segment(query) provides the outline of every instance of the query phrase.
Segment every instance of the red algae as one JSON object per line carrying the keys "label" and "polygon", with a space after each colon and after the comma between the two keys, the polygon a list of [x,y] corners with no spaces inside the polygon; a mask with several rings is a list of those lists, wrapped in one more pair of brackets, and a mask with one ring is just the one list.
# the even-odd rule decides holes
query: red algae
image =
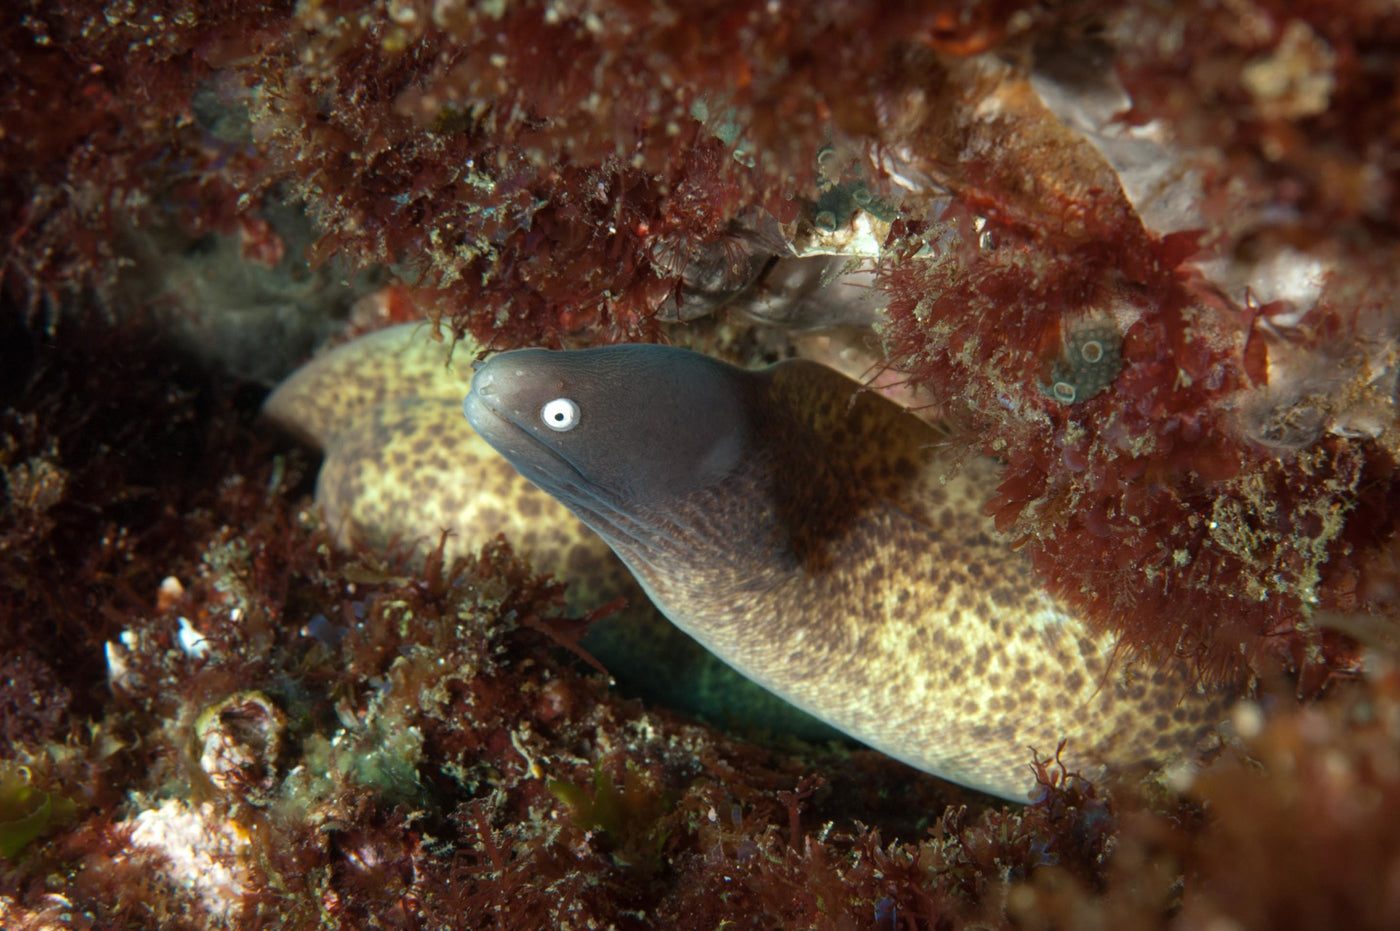
{"label": "red algae", "polygon": [[[1344,602],[1327,588],[1344,563],[1329,560],[1391,539],[1396,490],[1392,458],[1384,448],[1333,438],[1284,456],[1240,436],[1234,425],[1236,399],[1250,383],[1240,361],[1235,323],[1201,308],[1187,283],[1166,268],[1147,281],[1121,282],[1122,267],[1106,252],[1076,260],[1048,256],[1021,238],[1005,235],[964,264],[896,263],[885,271],[892,298],[889,340],[904,367],[928,376],[937,400],[986,430],[985,451],[1007,461],[999,494],[987,506],[1001,528],[1021,533],[1039,569],[1059,589],[1123,632],[1132,646],[1186,652],[1214,673],[1230,673],[1240,661],[1239,645],[1248,644],[1246,660],[1269,642],[1288,652],[1299,649],[1296,636],[1279,636],[1320,602]],[[1042,376],[1047,341],[1057,354],[1065,329],[1087,313],[1126,319],[1121,372],[1104,395],[1069,406],[1047,396]],[[1336,669],[1349,667],[1348,648],[1335,639],[1322,646],[1341,650],[1315,659]],[[1385,610],[1388,605],[1347,603],[1349,608]],[[1363,498],[1373,507],[1348,520]]]}
{"label": "red algae", "polygon": [[1367,689],[1347,688],[1338,701],[1271,720],[1263,719],[1252,706],[1241,710],[1236,719],[1249,735],[1250,759],[1231,760],[1204,774],[1192,791],[1215,814],[1184,860],[1187,870],[1197,878],[1188,882],[1182,904],[1182,920],[1200,927],[1226,916],[1243,928],[1345,924],[1352,927],[1385,928],[1400,922],[1400,844],[1392,835],[1363,829],[1365,823],[1391,823],[1400,813],[1400,681],[1392,654],[1382,660]]}
{"label": "red algae", "polygon": [[[1,13],[0,230],[7,247],[0,284],[0,614],[8,640],[0,661],[1,765],[21,804],[0,814],[0,923],[8,927],[791,927],[872,928],[1396,925],[1397,690],[1392,641],[1400,590],[1396,428],[1397,14],[1379,3],[1103,4],[702,4],[230,3],[20,5]],[[656,318],[688,287],[687,264],[751,247],[751,218],[765,210],[790,236],[817,195],[818,151],[833,143],[895,217],[881,254],[885,355],[1007,470],[988,512],[1030,554],[1046,583],[1137,649],[1188,656],[1211,678],[1263,675],[1262,695],[1235,713],[1239,743],[1196,777],[1098,786],[1040,760],[1041,801],[1010,810],[859,749],[753,746],[619,697],[568,646],[581,621],[561,616],[561,589],[500,541],[458,564],[335,550],[307,504],[303,455],[274,449],[250,430],[258,388],[212,378],[148,327],[154,305],[199,301],[200,292],[156,293],[125,269],[139,233],[176,228],[184,245],[229,236],[247,266],[302,265],[272,210],[301,209],[318,225],[307,259],[390,276],[367,317],[423,316],[498,347],[672,337]],[[1046,95],[1055,48],[1121,83],[1126,108],[1087,130]],[[1194,196],[1172,225],[1130,183],[1112,144],[1148,130],[1160,166]],[[1291,692],[1324,692],[1328,701],[1296,707]],[[64,814],[37,824],[36,801]]]}
{"label": "red algae", "polygon": [[1303,237],[1341,226],[1383,224],[1393,233],[1400,218],[1400,196],[1386,179],[1395,169],[1396,73],[1391,63],[1400,28],[1394,9],[1384,4],[1284,3],[1262,0],[1227,10],[1208,3],[1173,4],[1170,9],[1140,5],[1114,23],[1114,38],[1123,40],[1119,71],[1134,103],[1128,120],[1141,123],[1159,117],[1169,119],[1177,139],[1196,150],[1207,166],[1204,203],[1213,208],[1211,220],[1228,228],[1243,205],[1269,203],[1297,209],[1309,218]]}
{"label": "red algae", "polygon": [[[250,458],[215,443],[195,449],[166,509],[121,516],[132,541],[127,578],[148,593],[136,603],[113,602],[107,574],[43,581],[46,589],[70,588],[73,599],[45,607],[79,654],[107,653],[106,682],[85,682],[81,664],[54,664],[54,677],[86,692],[73,709],[90,723],[68,730],[38,720],[5,749],[38,789],[73,809],[0,866],[0,913],[15,927],[99,927],[112,921],[168,927],[421,927],[615,924],[619,927],[739,925],[886,928],[1110,923],[1120,927],[1164,928],[1170,915],[1229,917],[1263,927],[1272,908],[1302,908],[1322,922],[1350,915],[1380,928],[1388,906],[1371,895],[1370,872],[1335,873],[1301,886],[1275,869],[1277,846],[1259,841],[1258,825],[1276,824],[1289,855],[1311,863],[1313,844],[1363,845],[1379,870],[1387,863],[1386,819],[1336,815],[1393,783],[1393,674],[1360,681],[1325,709],[1283,712],[1260,728],[1242,711],[1243,749],[1205,771],[1187,797],[1143,797],[1133,785],[1095,786],[1042,760],[1042,800],[1023,808],[1002,808],[866,751],[761,750],[618,697],[544,631],[557,623],[561,590],[497,542],[459,565],[333,552],[290,475],[279,480],[264,454]],[[108,361],[78,356],[93,381],[34,382],[25,404],[61,413],[43,389],[61,383],[64,403],[82,411],[103,388]],[[168,366],[130,384],[162,423],[189,401],[167,395]],[[83,477],[122,448],[72,443],[57,467]],[[203,850],[205,874],[229,876],[221,887],[195,881],[181,858]],[[237,430],[238,415],[215,408],[211,424],[221,436]],[[97,599],[109,604],[97,629],[75,626]],[[88,508],[115,519],[128,492]],[[35,618],[41,612],[17,602],[9,618]],[[90,486],[79,479],[49,511]],[[61,554],[61,565],[83,564],[82,550]],[[181,639],[181,618],[202,640]]]}
{"label": "red algae", "polygon": [[432,6],[400,4],[393,18],[346,18],[323,6],[303,12],[300,24],[311,32],[301,67],[271,74],[254,118],[280,176],[287,176],[326,232],[315,254],[345,253],[362,262],[402,261],[437,298],[437,313],[492,345],[551,344],[587,326],[595,339],[658,337],[652,314],[682,286],[684,268],[656,257],[677,249],[685,255],[723,239],[746,210],[758,205],[787,221],[815,182],[816,153],[831,131],[865,132],[876,123],[874,89],[889,51],[919,37],[932,42],[993,33],[1006,14],[990,5],[870,10],[843,3],[792,11],[762,3],[695,5],[681,13],[620,5],[604,16],[526,3],[496,9],[449,2]]}
{"label": "red algae", "polygon": [[[1400,607],[1379,585],[1359,594],[1358,567],[1393,547],[1397,506],[1393,383],[1397,285],[1380,254],[1393,239],[1357,210],[1343,216],[1334,204],[1316,212],[1368,231],[1300,237],[1272,218],[1281,210],[1312,210],[1314,201],[1280,195],[1279,182],[1199,166],[1217,147],[1192,121],[1214,115],[1228,97],[1143,110],[1136,95],[1180,89],[1152,54],[1172,45],[1175,63],[1215,79],[1248,62],[1199,52],[1243,41],[1234,26],[1201,45],[1189,40],[1213,20],[1173,9],[1154,20],[1141,9],[1110,20],[1138,122],[1161,116],[1170,139],[1185,147],[1179,172],[1206,178],[1198,229],[1145,229],[1101,155],[1056,120],[1057,138],[1014,70],[993,87],[953,81],[954,94],[903,109],[889,129],[918,145],[897,167],[952,186],[960,201],[942,214],[894,226],[880,273],[891,316],[883,335],[893,367],[911,374],[1007,468],[999,493],[987,506],[1000,528],[1017,535],[1052,588],[1125,637],[1124,644],[1156,654],[1185,654],[1210,678],[1231,679],[1281,662],[1315,682],[1356,667],[1355,645],[1318,631],[1307,620],[1317,608],[1394,615]],[[1058,375],[1079,331],[1102,325],[1118,330],[1122,367],[1106,388],[1100,378],[1085,395]],[[1285,155],[1260,172],[1302,171],[1314,152],[1349,141],[1295,134]],[[1285,278],[1309,267],[1319,282],[1274,301],[1256,299],[1241,274],[1271,290],[1282,286],[1258,276],[1264,267]],[[1252,42],[1293,42],[1314,10],[1292,22],[1275,10],[1262,18]],[[951,166],[929,137],[967,152],[968,122],[1000,130],[1006,145],[983,144]],[[1334,120],[1356,90],[1342,79],[1373,87],[1361,66],[1337,78],[1336,112],[1291,114]],[[1390,34],[1346,35],[1334,17],[1327,27],[1345,58]],[[1390,155],[1351,150],[1357,171],[1383,171]],[[1224,207],[1209,185],[1226,182],[1249,196]],[[1375,11],[1363,11],[1346,29],[1378,25]],[[1239,140],[1238,126],[1216,124],[1220,138]],[[1164,147],[1156,152],[1165,164],[1179,156]],[[1263,77],[1233,74],[1242,86]]]}
{"label": "red algae", "polygon": [[95,3],[56,7],[25,3],[8,5],[0,15],[0,65],[10,83],[0,108],[0,203],[4,203],[2,234],[6,245],[0,281],[31,308],[55,311],[62,301],[93,287],[111,296],[121,265],[120,235],[130,226],[153,221],[168,207],[195,225],[230,224],[241,211],[232,206],[240,194],[230,183],[256,160],[251,151],[216,140],[191,117],[193,88],[268,40],[283,3],[218,3],[192,8],[177,2],[114,7]]}

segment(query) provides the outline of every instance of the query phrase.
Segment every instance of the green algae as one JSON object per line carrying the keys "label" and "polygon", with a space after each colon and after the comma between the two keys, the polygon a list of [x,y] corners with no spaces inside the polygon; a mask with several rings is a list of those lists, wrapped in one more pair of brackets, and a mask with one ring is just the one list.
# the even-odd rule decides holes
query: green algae
{"label": "green algae", "polygon": [[28,767],[0,763],[0,856],[13,860],[32,842],[54,827],[68,820],[75,813],[75,804],[64,796],[42,790],[32,784]]}

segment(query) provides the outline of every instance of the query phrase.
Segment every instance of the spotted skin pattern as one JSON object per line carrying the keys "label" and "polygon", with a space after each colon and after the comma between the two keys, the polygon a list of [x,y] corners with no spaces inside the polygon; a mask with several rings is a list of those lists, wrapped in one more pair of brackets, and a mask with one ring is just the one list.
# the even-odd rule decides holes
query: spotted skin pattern
{"label": "spotted skin pattern", "polygon": [[584,644],[632,695],[719,723],[731,722],[809,739],[839,737],[831,728],[745,681],[658,615],[631,574],[605,543],[558,502],[521,477],[517,470],[463,424],[460,403],[469,383],[474,347],[460,342],[454,349],[433,340],[427,325],[406,324],[371,333],[318,356],[281,384],[264,403],[265,418],[325,453],[315,497],[340,545],[381,549],[396,543],[410,552],[427,553],[449,531],[443,552],[448,560],[473,553],[500,533],[540,571],[566,581],[565,608],[575,617],[622,599],[625,606],[590,628]]}
{"label": "spotted skin pattern", "polygon": [[[957,454],[940,431],[847,378],[812,362],[792,361],[752,374],[670,348],[645,347],[665,355],[652,366],[634,346],[572,353],[504,352],[479,370],[465,409],[475,429],[609,541],[665,615],[741,672],[844,732],[918,768],[1008,799],[1024,801],[1035,791],[1031,751],[1050,757],[1065,739],[1064,763],[1083,772],[1153,766],[1193,756],[1211,744],[1226,696],[1198,688],[1182,661],[1145,662],[1120,654],[1113,636],[1095,633],[1039,585],[1028,561],[997,533],[982,508],[998,481],[996,464]],[[594,459],[604,474],[640,475],[615,460],[633,455],[633,470],[683,472],[689,467],[664,453],[681,445],[664,431],[695,421],[719,433],[712,402],[687,410],[690,394],[731,401],[744,423],[733,428],[743,448],[722,473],[685,489],[661,485],[644,500],[630,500],[629,484],[589,483]],[[543,397],[570,396],[582,409],[578,428],[555,437],[531,421]],[[629,428],[652,434],[636,445],[618,439],[613,413],[642,398],[666,429],[626,422]],[[587,447],[590,426],[611,438],[605,452]],[[677,397],[674,417],[656,397]],[[681,389],[687,366],[694,366],[693,380]]]}
{"label": "spotted skin pattern", "polygon": [[442,530],[450,530],[444,552],[447,560],[473,553],[499,533],[530,555],[536,570],[570,578],[569,607],[585,611],[620,595],[641,602],[643,596],[606,546],[554,499],[526,481],[483,440],[462,426],[460,400],[470,381],[471,348],[434,341],[427,325],[406,324],[381,330],[329,351],[292,375],[269,396],[262,410],[267,419],[325,453],[315,493],[329,526],[342,545],[362,544],[381,549],[396,542],[412,550],[425,551],[437,546]]}

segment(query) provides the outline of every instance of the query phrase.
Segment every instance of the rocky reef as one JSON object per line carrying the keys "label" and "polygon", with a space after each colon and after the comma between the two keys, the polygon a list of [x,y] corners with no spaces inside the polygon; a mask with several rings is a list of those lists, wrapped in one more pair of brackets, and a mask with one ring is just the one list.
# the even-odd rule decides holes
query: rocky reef
{"label": "rocky reef", "polygon": [[[1400,685],[1395,626],[1400,609],[1397,247],[1400,218],[1400,15],[1384,3],[973,3],[261,2],[25,3],[0,10],[0,227],[6,246],[0,273],[0,729],[0,926],[11,927],[819,927],[823,928],[1395,926],[1400,920]],[[424,565],[404,546],[341,550],[309,501],[315,458],[256,420],[266,389],[327,339],[418,318],[491,349],[667,339],[750,363],[822,351],[919,407],[1006,470],[988,511],[1054,590],[1143,656],[1191,662],[1203,678],[1246,682],[1252,695],[1232,712],[1233,745],[1202,771],[1097,786],[1040,757],[1041,801],[1008,808],[851,746],[743,739],[616,695],[577,644],[590,619],[566,610],[567,574],[540,576],[509,539]]]}

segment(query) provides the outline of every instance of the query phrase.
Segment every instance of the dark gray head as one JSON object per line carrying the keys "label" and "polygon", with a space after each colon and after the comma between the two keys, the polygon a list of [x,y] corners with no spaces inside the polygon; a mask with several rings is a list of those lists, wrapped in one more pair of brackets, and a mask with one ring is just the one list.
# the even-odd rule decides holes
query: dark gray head
{"label": "dark gray head", "polygon": [[471,426],[532,482],[564,503],[597,529],[604,512],[632,516],[666,511],[667,506],[725,477],[742,458],[749,433],[749,407],[754,388],[752,374],[692,351],[656,345],[623,345],[576,351],[517,350],[496,355],[478,368],[463,407]]}

